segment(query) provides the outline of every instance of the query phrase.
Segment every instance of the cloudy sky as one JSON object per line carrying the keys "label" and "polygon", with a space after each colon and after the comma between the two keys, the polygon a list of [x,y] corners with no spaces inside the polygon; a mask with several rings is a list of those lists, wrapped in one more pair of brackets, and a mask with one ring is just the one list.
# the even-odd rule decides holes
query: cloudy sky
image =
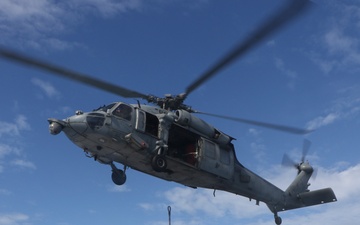
{"label": "cloudy sky", "polygon": [[[201,111],[317,130],[305,136],[295,135],[208,117],[202,117],[219,129],[236,138],[234,142],[238,159],[243,164],[284,190],[295,177],[297,171],[281,166],[282,155],[286,152],[295,160],[300,160],[303,138],[309,139],[312,144],[307,160],[317,169],[317,177],[311,181],[310,190],[332,187],[339,200],[335,203],[280,213],[284,224],[349,225],[359,220],[360,200],[360,140],[359,136],[360,124],[360,2],[352,0],[313,0],[311,10],[275,34],[267,38],[258,46],[191,94],[186,103]],[[130,169],[127,172],[127,184],[118,188],[110,179],[111,167],[92,161],[63,135],[51,136],[48,131],[47,118],[62,119],[72,115],[77,110],[90,111],[102,105],[117,101],[135,103],[137,99],[126,99],[66,80],[54,77],[44,72],[0,60],[1,83],[0,144],[0,225],[51,224],[60,225],[91,224],[133,224],[168,225],[167,205],[172,207],[172,225],[234,224],[259,225],[274,224],[272,214],[262,202],[259,206],[245,198],[218,191],[213,197],[213,190],[191,189],[176,183],[164,181]],[[26,0],[1,0],[0,5],[0,44],[28,55],[48,61],[134,90],[159,96],[169,93],[176,94],[183,92],[186,86],[238,43],[243,40],[286,1],[261,1],[171,0]]]}

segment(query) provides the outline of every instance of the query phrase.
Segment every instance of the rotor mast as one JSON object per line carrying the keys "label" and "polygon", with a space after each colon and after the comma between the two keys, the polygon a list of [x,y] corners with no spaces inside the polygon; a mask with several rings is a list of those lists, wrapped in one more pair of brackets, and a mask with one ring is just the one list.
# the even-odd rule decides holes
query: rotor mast
{"label": "rotor mast", "polygon": [[158,105],[160,108],[171,111],[180,109],[185,110],[191,113],[194,112],[195,112],[191,107],[183,103],[186,98],[186,94],[184,93],[183,93],[176,95],[166,94],[164,98],[160,98],[153,95],[150,95],[145,98],[149,103],[152,103]]}

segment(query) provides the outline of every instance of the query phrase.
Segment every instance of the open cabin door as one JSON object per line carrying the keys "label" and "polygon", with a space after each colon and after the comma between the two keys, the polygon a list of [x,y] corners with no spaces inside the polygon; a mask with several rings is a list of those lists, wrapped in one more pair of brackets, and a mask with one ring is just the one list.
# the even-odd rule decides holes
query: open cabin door
{"label": "open cabin door", "polygon": [[234,164],[235,158],[233,150],[229,147],[221,147],[217,144],[206,139],[201,137],[198,141],[198,168],[218,176],[228,179],[232,178],[234,171]]}
{"label": "open cabin door", "polygon": [[234,150],[232,146],[228,145],[220,145],[209,140],[193,132],[188,129],[178,125],[173,124],[170,129],[168,143],[168,154],[169,156],[180,160],[199,169],[223,178],[227,179],[231,179],[233,175],[234,171],[234,165],[235,161]]}

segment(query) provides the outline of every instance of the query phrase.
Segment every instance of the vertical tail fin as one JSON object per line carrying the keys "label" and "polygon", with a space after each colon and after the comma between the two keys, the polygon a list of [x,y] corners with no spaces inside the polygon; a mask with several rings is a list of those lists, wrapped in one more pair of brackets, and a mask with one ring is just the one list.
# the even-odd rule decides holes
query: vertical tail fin
{"label": "vertical tail fin", "polygon": [[305,162],[306,155],[308,154],[311,144],[310,140],[304,139],[303,144],[302,151],[302,155],[300,163],[297,163],[292,160],[288,155],[284,154],[283,160],[282,163],[283,166],[293,167],[297,169],[298,170],[298,174],[294,181],[292,182],[285,192],[286,194],[290,196],[309,191],[308,188],[309,185],[308,182],[314,171],[313,167],[307,162]]}
{"label": "vertical tail fin", "polygon": [[285,193],[290,196],[296,195],[300,193],[306,192],[310,191],[308,189],[309,184],[308,182],[314,170],[311,165],[307,162],[303,163],[302,163],[298,165],[299,172],[296,178],[295,179],[286,190]]}
{"label": "vertical tail fin", "polygon": [[306,162],[299,164],[299,173],[295,179],[290,185],[285,192],[286,196],[286,203],[283,208],[283,210],[288,210],[298,208],[333,202],[338,201],[332,189],[331,188],[327,188],[313,191],[309,191],[308,188],[310,184],[308,182],[314,170],[308,162]]}

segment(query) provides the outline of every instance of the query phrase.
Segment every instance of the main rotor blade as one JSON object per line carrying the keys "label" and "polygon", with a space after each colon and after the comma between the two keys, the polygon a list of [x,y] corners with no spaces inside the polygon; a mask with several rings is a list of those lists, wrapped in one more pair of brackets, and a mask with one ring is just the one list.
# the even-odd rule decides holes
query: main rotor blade
{"label": "main rotor blade", "polygon": [[5,49],[0,47],[0,56],[9,60],[22,64],[34,67],[51,73],[60,77],[62,77],[95,87],[102,90],[124,97],[129,98],[141,98],[148,99],[148,95],[143,94],[126,88],[122,87],[91,77],[87,75],[72,71],[62,67],[51,64],[41,60],[35,59],[13,51]]}
{"label": "main rotor blade", "polygon": [[188,95],[209,79],[211,78],[222,69],[234,62],[238,58],[246,53],[250,49],[254,47],[262,41],[266,37],[280,28],[293,19],[306,9],[310,2],[309,0],[291,0],[289,5],[286,6],[280,10],[273,16],[271,17],[251,35],[243,42],[241,42],[231,51],[227,54],[211,67],[196,80],[188,86],[185,93]]}
{"label": "main rotor blade", "polygon": [[211,116],[220,118],[234,121],[244,123],[258,126],[267,128],[281,131],[289,133],[298,134],[302,135],[305,134],[312,132],[314,130],[309,130],[298,128],[283,125],[267,123],[263,122],[245,119],[233,117],[226,116],[202,112],[198,111],[193,112],[196,113]]}

